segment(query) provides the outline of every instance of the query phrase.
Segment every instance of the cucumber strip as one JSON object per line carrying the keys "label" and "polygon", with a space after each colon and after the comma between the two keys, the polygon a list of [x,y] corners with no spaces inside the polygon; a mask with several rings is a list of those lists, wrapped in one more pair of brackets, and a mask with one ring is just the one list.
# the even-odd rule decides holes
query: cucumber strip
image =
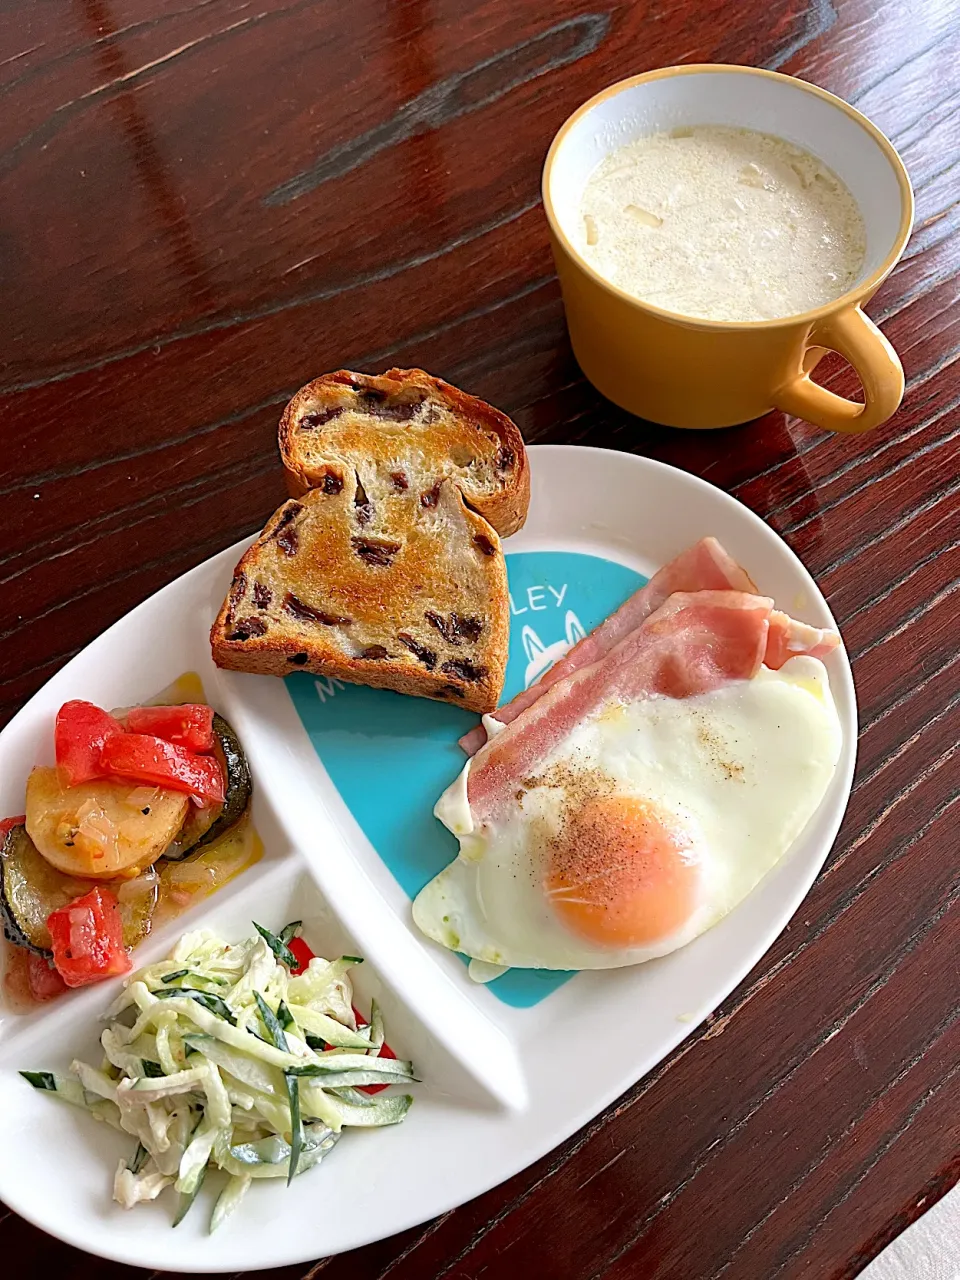
{"label": "cucumber strip", "polygon": [[[288,1185],[296,1174],[303,1146],[304,1136],[300,1106],[299,1079],[289,1070],[285,1070],[284,1077],[290,1111],[291,1129],[290,1153],[287,1179]],[[259,992],[255,991],[254,996],[267,1033],[276,1049],[283,1051],[289,1050],[286,1035],[279,1018],[270,1008]],[[280,1008],[286,1008],[281,1001]]]}
{"label": "cucumber strip", "polygon": [[[288,1069],[284,1075],[290,1113],[291,1127],[291,1136],[287,1180],[288,1186],[296,1174],[303,1146],[304,1137],[300,1106],[299,1081]],[[259,992],[254,992],[255,998],[267,1033],[276,1048],[283,1051],[288,1049],[285,1031],[280,1019],[270,1008]],[[286,1006],[281,1002],[279,1008],[285,1010]]]}
{"label": "cucumber strip", "polygon": [[[281,1178],[287,1176],[291,1149],[289,1144],[279,1135],[274,1135],[271,1139],[224,1148],[219,1143],[215,1151],[215,1160],[219,1167],[230,1172],[232,1176],[246,1176],[252,1178]],[[339,1139],[339,1134],[331,1131],[324,1125],[306,1125],[304,1145],[297,1173],[303,1173],[317,1164],[333,1147]]]}
{"label": "cucumber strip", "polygon": [[179,1207],[172,1223],[174,1228],[180,1224],[192,1206],[205,1178],[207,1165],[201,1168],[198,1179],[190,1192],[186,1194],[181,1194]]}
{"label": "cucumber strip", "polygon": [[199,1005],[232,1025],[236,1025],[236,1018],[232,1011],[225,1001],[218,995],[189,988],[182,987],[155,991],[151,994],[156,998],[188,998],[196,1001]]}
{"label": "cucumber strip", "polygon": [[175,1189],[183,1195],[193,1195],[201,1183],[217,1137],[222,1128],[211,1121],[209,1115],[205,1115],[186,1148],[179,1163],[178,1176]]}
{"label": "cucumber strip", "polygon": [[190,974],[190,970],[184,968],[182,969],[178,969],[161,977],[161,982],[165,983],[170,983],[176,980],[184,977]]}
{"label": "cucumber strip", "polygon": [[281,999],[278,1004],[277,1013],[278,1021],[285,1032],[291,1028],[296,1032],[296,1023],[285,1002]]}
{"label": "cucumber strip", "polygon": [[[354,1106],[330,1095],[324,1095],[325,1106],[333,1109],[338,1116],[340,1125],[363,1127],[377,1127],[384,1125],[398,1123],[403,1120],[413,1101],[411,1095],[398,1095],[385,1098],[373,1098],[371,1106]],[[317,1094],[322,1094],[323,1090],[313,1082],[303,1081],[300,1087],[305,1114],[312,1114]]]}
{"label": "cucumber strip", "polygon": [[288,1071],[284,1072],[291,1117],[291,1136],[289,1166],[287,1181],[288,1186],[296,1174],[304,1145],[304,1129],[301,1115],[300,1098],[300,1081]]}
{"label": "cucumber strip", "polygon": [[286,941],[254,921],[253,925],[260,936],[267,944],[274,956],[289,969],[294,969],[298,967],[298,962],[295,955],[290,951]]}
{"label": "cucumber strip", "polygon": [[288,1045],[285,1032],[277,1016],[262,997],[259,991],[255,991],[254,996],[269,1042],[273,1047],[282,1052],[288,1052]]}
{"label": "cucumber strip", "polygon": [[340,1100],[355,1106],[368,1107],[376,1105],[374,1098],[352,1086],[338,1087],[325,1086],[331,1095]]}
{"label": "cucumber strip", "polygon": [[319,1121],[335,1132],[340,1133],[343,1124],[341,1111],[335,1099],[321,1087],[313,1082],[301,1080],[299,1092],[302,1118],[306,1121]]}
{"label": "cucumber strip", "polygon": [[[418,1079],[411,1075],[400,1075],[396,1073],[386,1073],[372,1068],[368,1070],[354,1070],[343,1072],[332,1072],[323,1076],[321,1080],[321,1087],[326,1088],[358,1087],[372,1085],[385,1085],[419,1083]],[[303,1076],[303,1072],[292,1069],[286,1072],[286,1076]]]}
{"label": "cucumber strip", "polygon": [[43,1091],[58,1092],[56,1078],[53,1073],[46,1072],[22,1071],[18,1073],[36,1089]]}
{"label": "cucumber strip", "polygon": [[240,1106],[248,1112],[248,1118],[255,1117],[278,1133],[290,1132],[290,1116],[288,1102],[282,1087],[274,1095],[246,1087],[230,1078],[229,1073],[224,1073],[227,1077],[224,1081],[231,1104]]}
{"label": "cucumber strip", "polygon": [[135,1152],[126,1166],[130,1173],[135,1175],[140,1173],[144,1165],[150,1157],[149,1152],[142,1142],[138,1142]]}
{"label": "cucumber strip", "polygon": [[[320,1082],[321,1088],[328,1089],[359,1088],[366,1084],[419,1084],[420,1080],[414,1075],[388,1075],[381,1071],[371,1071],[333,1071]],[[294,1075],[293,1071],[288,1071],[287,1075]]]}
{"label": "cucumber strip", "polygon": [[318,1055],[314,1061],[291,1067],[291,1074],[314,1079],[320,1079],[331,1073],[338,1073],[375,1070],[389,1076],[412,1076],[412,1062],[395,1059],[379,1058],[374,1066],[369,1056],[363,1054],[331,1053]]}
{"label": "cucumber strip", "polygon": [[370,1039],[372,1047],[371,1056],[378,1056],[384,1043],[384,1024],[381,1010],[376,1000],[371,997],[370,1012]]}
{"label": "cucumber strip", "polygon": [[204,1036],[197,1033],[187,1033],[183,1041],[201,1052],[205,1058],[229,1073],[243,1084],[268,1094],[282,1093],[283,1089],[282,1070],[265,1063],[250,1054],[234,1049],[209,1036]]}
{"label": "cucumber strip", "polygon": [[170,1011],[164,1011],[172,1016],[164,1018],[158,1018],[155,1037],[157,1056],[165,1074],[170,1075],[175,1074],[184,1066],[183,1041],[175,1029],[176,1015]]}
{"label": "cucumber strip", "polygon": [[337,1047],[352,1048],[365,1051],[370,1048],[371,1040],[368,1030],[353,1031],[328,1015],[304,1005],[292,1003],[290,1007],[294,1019],[298,1027],[304,1032],[321,1039],[327,1044]]}
{"label": "cucumber strip", "polygon": [[165,1071],[160,1063],[146,1059],[142,1059],[141,1064],[143,1077],[150,1078],[158,1078],[165,1077]]}
{"label": "cucumber strip", "polygon": [[297,936],[302,925],[302,921],[298,920],[287,924],[284,927],[277,936],[285,945],[289,945],[293,938]]}
{"label": "cucumber strip", "polygon": [[83,1084],[76,1079],[49,1072],[40,1072],[22,1071],[18,1073],[36,1089],[54,1093],[66,1102],[85,1109],[90,1109]]}
{"label": "cucumber strip", "polygon": [[230,1175],[226,1185],[218,1198],[211,1216],[209,1230],[211,1234],[219,1228],[223,1223],[238,1207],[252,1183],[251,1175]]}
{"label": "cucumber strip", "polygon": [[230,1146],[230,1155],[242,1164],[259,1165],[265,1164],[276,1166],[279,1172],[287,1172],[291,1149],[289,1144],[277,1133],[256,1141]]}
{"label": "cucumber strip", "polygon": [[[228,979],[190,969],[179,969],[160,978],[162,984],[170,984],[188,977],[193,981],[199,981],[223,987],[231,985]],[[153,994],[160,994],[156,990]]]}

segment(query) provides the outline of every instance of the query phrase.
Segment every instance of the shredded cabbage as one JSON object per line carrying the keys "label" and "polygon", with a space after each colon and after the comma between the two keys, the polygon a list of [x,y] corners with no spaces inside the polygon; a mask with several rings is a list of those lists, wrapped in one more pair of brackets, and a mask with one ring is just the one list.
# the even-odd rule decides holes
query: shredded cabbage
{"label": "shredded cabbage", "polygon": [[31,1084],[83,1109],[138,1139],[135,1153],[116,1170],[113,1198],[126,1209],[155,1198],[171,1185],[181,1195],[175,1226],[190,1207],[210,1166],[229,1175],[209,1220],[211,1232],[233,1213],[256,1178],[292,1177],[316,1165],[334,1147],[344,1126],[376,1127],[401,1122],[412,1102],[410,1095],[370,1096],[357,1090],[362,1086],[414,1083],[412,1063],[379,1057],[384,1040],[382,1017],[374,1002],[368,1026],[357,1028],[349,971],[359,960],[347,956],[331,962],[315,956],[301,975],[293,977],[282,960],[298,926],[290,925],[277,936],[257,925],[258,935],[230,945],[206,929],[185,934],[168,958],[131,976],[107,1014],[110,1023],[100,1036],[105,1058],[98,1068],[75,1060],[69,1077],[47,1072],[22,1072]]}

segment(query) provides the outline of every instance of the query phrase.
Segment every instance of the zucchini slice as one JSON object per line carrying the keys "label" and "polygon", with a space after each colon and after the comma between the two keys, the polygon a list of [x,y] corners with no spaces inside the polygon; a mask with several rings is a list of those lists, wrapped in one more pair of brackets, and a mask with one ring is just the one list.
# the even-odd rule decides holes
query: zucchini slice
{"label": "zucchini slice", "polygon": [[213,719],[215,742],[214,754],[219,760],[225,776],[225,801],[221,807],[211,806],[200,809],[193,805],[180,831],[163,855],[168,861],[180,861],[219,838],[239,821],[246,809],[252,788],[249,766],[245,754],[233,729],[223,717],[216,712]]}
{"label": "zucchini slice", "polygon": [[[90,880],[67,876],[50,864],[37,850],[22,824],[11,829],[0,847],[0,911],[5,936],[16,945],[28,949],[48,960],[52,959],[51,942],[47,921],[50,914],[88,892],[92,886]],[[120,885],[114,880],[103,886],[118,895],[125,947],[134,947],[148,934],[159,895],[157,874],[149,871],[136,880]]]}
{"label": "zucchini slice", "polygon": [[2,911],[4,935],[15,945],[26,948],[47,959],[52,959],[51,940],[46,921],[52,912],[80,895],[71,888],[76,883],[58,871],[39,854],[26,832],[25,826],[21,824],[10,829],[0,849],[0,907]]}

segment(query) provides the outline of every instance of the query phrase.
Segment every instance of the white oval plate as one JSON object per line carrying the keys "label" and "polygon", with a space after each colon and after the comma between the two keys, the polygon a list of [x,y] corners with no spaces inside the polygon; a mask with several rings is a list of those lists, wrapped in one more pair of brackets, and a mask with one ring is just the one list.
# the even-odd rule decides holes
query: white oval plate
{"label": "white oval plate", "polygon": [[[53,716],[63,700],[79,696],[109,707],[147,697],[189,669],[202,675],[208,698],[233,721],[251,761],[256,783],[254,818],[268,850],[263,862],[148,941],[137,953],[143,964],[165,953],[179,934],[201,920],[231,937],[246,934],[252,917],[277,927],[291,917],[305,919],[305,936],[320,953],[365,955],[356,984],[361,1005],[375,993],[384,1008],[389,1041],[402,1057],[412,1057],[423,1080],[407,1122],[393,1129],[350,1133],[324,1165],[286,1186],[259,1184],[217,1236],[206,1235],[209,1203],[199,1204],[175,1231],[168,1197],[125,1213],[110,1200],[113,1172],[130,1141],[26,1086],[17,1069],[64,1068],[73,1056],[97,1056],[98,1019],[112,997],[115,983],[79,991],[27,1016],[0,1015],[0,1199],[44,1230],[94,1254],[148,1268],[190,1272],[239,1271],[302,1262],[362,1245],[441,1214],[506,1179],[564,1140],[659,1062],[715,1008],[759,959],[793,915],[826,858],[848,800],[855,756],[856,706],[850,667],[842,648],[827,663],[845,737],[839,766],[822,805],[793,849],[732,914],[688,947],[646,966],[577,975],[531,1007],[514,1007],[469,980],[460,960],[424,941],[411,924],[408,898],[350,813],[316,754],[283,682],[215,671],[206,634],[242,547],[237,545],[193,570],[130,613],[60,671],[0,734],[0,814],[20,812],[28,768],[51,757]],[[703,534],[714,534],[782,608],[816,625],[835,625],[824,599],[796,557],[760,519],[727,495],[687,473],[631,455],[570,445],[531,448],[533,496],[527,525],[507,544],[507,553],[563,550],[599,556],[648,575]],[[605,1044],[611,1024],[619,1028],[615,1054],[568,1055],[573,1018],[579,1043]]]}

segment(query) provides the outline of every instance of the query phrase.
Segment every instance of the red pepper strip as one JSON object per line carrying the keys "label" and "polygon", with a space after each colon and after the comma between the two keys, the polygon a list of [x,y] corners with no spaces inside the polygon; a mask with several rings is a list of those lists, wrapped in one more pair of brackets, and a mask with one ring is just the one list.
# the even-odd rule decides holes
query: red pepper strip
{"label": "red pepper strip", "polygon": [[[304,940],[299,937],[294,937],[287,945],[298,961],[298,967],[290,971],[294,975],[299,975],[306,969],[315,954]],[[388,1087],[385,1083],[377,1085],[360,1086],[360,1090],[368,1094],[375,1094]],[[384,1044],[381,1048],[379,1056],[395,1060],[396,1055],[388,1045]],[[362,1014],[354,1006],[353,1011],[356,1018],[358,1028],[368,1025]]]}
{"label": "red pepper strip", "polygon": [[108,890],[98,886],[84,896],[55,911],[48,917],[47,926],[51,936],[54,962],[67,987],[78,987],[128,972],[133,967],[122,941],[122,926],[116,897]]}
{"label": "red pepper strip", "polygon": [[8,818],[0,820],[0,842],[2,842],[13,828],[17,826],[25,823],[25,814],[17,817]]}
{"label": "red pepper strip", "polygon": [[74,786],[103,776],[101,761],[102,750],[107,741],[124,733],[123,726],[109,713],[89,702],[74,699],[63,704],[56,717],[55,732],[55,752],[57,766],[63,770],[69,785]]}
{"label": "red pepper strip", "polygon": [[295,976],[302,974],[308,966],[310,961],[315,955],[302,938],[295,936],[288,944],[289,949],[296,958],[298,963],[296,968],[291,970],[291,974]]}
{"label": "red pepper strip", "polygon": [[153,736],[128,733],[105,742],[101,758],[103,772],[142,782],[188,793],[199,802],[223,803],[225,797],[223,773],[216,758],[194,754],[181,747]]}
{"label": "red pepper strip", "polygon": [[196,753],[210,753],[214,746],[214,736],[212,726],[214,713],[212,707],[202,704],[184,704],[178,705],[144,706],[134,707],[126,714],[127,729],[132,733],[152,735]]}

